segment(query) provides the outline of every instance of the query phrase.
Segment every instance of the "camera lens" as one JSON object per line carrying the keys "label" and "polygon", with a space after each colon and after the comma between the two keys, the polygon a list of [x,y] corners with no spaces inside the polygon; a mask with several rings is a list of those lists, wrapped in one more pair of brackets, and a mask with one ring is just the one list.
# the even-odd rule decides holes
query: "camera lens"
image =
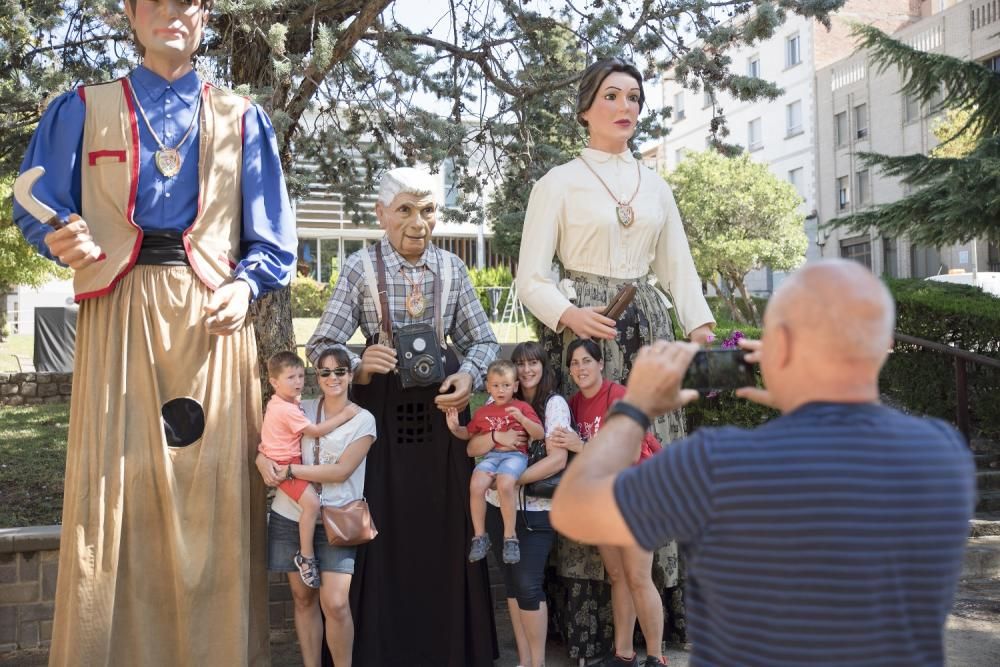
{"label": "camera lens", "polygon": [[414,376],[420,380],[425,381],[429,379],[433,376],[434,368],[434,359],[429,355],[425,354],[417,357],[412,367],[412,372]]}

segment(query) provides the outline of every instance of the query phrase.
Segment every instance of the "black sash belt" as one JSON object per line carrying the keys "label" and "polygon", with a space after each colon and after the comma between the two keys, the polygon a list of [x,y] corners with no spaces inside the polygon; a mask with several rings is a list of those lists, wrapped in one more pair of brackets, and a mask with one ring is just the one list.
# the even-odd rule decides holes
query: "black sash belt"
{"label": "black sash belt", "polygon": [[153,232],[145,232],[136,264],[143,265],[160,265],[181,266],[190,264],[183,245],[182,232],[176,231],[157,231]]}

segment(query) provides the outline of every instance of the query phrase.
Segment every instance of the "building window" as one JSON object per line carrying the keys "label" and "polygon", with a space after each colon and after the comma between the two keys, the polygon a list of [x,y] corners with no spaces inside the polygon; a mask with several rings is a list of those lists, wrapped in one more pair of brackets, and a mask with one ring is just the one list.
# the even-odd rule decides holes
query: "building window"
{"label": "building window", "polygon": [[759,78],[761,73],[760,60],[758,55],[749,56],[747,63],[747,76],[754,78]]}
{"label": "building window", "polygon": [[685,118],[684,95],[683,91],[675,94],[674,99],[674,121],[677,122],[682,120]]}
{"label": "building window", "polygon": [[786,136],[790,137],[799,134],[803,133],[802,122],[802,105],[801,101],[796,101],[786,105]]}
{"label": "building window", "polygon": [[911,272],[910,277],[917,278],[923,278],[947,272],[947,268],[941,261],[940,251],[936,247],[917,245],[915,244],[910,246]]}
{"label": "building window", "polygon": [[841,211],[847,209],[849,202],[849,180],[847,176],[837,178],[836,184],[838,207]]}
{"label": "building window", "polygon": [[939,112],[942,110],[944,101],[944,89],[939,87],[933,94],[928,101],[928,114],[934,114]]}
{"label": "building window", "polygon": [[984,61],[984,66],[992,71],[996,73],[1000,73],[1000,55],[996,55]]}
{"label": "building window", "polygon": [[685,148],[680,148],[675,150],[675,165],[679,165],[682,162],[686,155],[687,151]]}
{"label": "building window", "polygon": [[786,39],[786,68],[792,67],[801,63],[801,42],[800,35],[797,33]]}
{"label": "building window", "polygon": [[891,278],[899,278],[897,243],[896,239],[889,237],[883,237],[882,241],[883,247],[883,274]]}
{"label": "building window", "polygon": [[870,238],[864,237],[863,238],[851,239],[841,241],[841,257],[847,259],[857,261],[871,270],[872,266],[871,243]]}
{"label": "building window", "polygon": [[856,138],[861,139],[865,138],[869,135],[868,127],[867,104],[863,103],[854,107],[854,117],[856,132]]}
{"label": "building window", "polygon": [[904,95],[903,102],[903,117],[906,124],[914,122],[920,118],[920,107],[919,102],[915,96],[911,95]]}
{"label": "building window", "polygon": [[748,148],[752,151],[757,150],[763,147],[762,140],[762,131],[761,118],[752,119],[748,124]]}
{"label": "building window", "polygon": [[303,239],[299,240],[296,272],[297,276],[317,279],[317,270],[318,264],[317,259],[317,239]]}
{"label": "building window", "polygon": [[703,109],[713,106],[715,101],[715,97],[713,92],[707,89],[703,90]]}
{"label": "building window", "polygon": [[860,170],[855,173],[856,203],[859,207],[870,203],[871,195],[870,173],[868,169]]}
{"label": "building window", "polygon": [[804,169],[800,167],[788,171],[787,178],[788,182],[792,185],[800,196],[803,196],[803,177]]}
{"label": "building window", "polygon": [[848,139],[848,132],[847,115],[846,111],[835,114],[834,123],[836,146],[846,146]]}

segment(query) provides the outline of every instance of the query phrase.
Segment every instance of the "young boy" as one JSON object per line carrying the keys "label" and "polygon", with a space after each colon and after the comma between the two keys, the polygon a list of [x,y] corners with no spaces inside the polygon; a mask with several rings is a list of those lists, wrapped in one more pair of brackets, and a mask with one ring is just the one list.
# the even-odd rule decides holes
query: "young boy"
{"label": "young boy", "polygon": [[[503,562],[512,564],[520,561],[519,543],[515,532],[516,500],[516,482],[527,466],[527,445],[515,451],[504,451],[496,447],[486,454],[474,470],[470,484],[470,506],[474,531],[469,557],[469,562],[476,562],[485,557],[490,547],[489,537],[485,530],[486,511],[485,494],[496,479],[504,531]],[[467,441],[477,434],[490,432],[525,431],[533,441],[544,438],[544,429],[537,414],[528,403],[513,398],[518,388],[516,367],[510,360],[496,360],[487,368],[486,387],[493,401],[477,409],[467,427],[459,426],[457,410],[449,410],[446,415],[449,428],[456,437]]]}
{"label": "young boy", "polygon": [[311,482],[291,477],[291,465],[302,463],[301,436],[316,438],[326,435],[355,416],[359,408],[353,405],[319,424],[313,424],[305,415],[299,405],[305,377],[304,362],[293,352],[279,352],[268,360],[269,382],[275,392],[267,405],[263,421],[259,451],[281,466],[287,466],[285,480],[277,487],[300,505],[302,511],[299,521],[300,549],[294,556],[294,562],[304,583],[311,588],[320,588],[319,563],[314,554],[313,539],[320,506],[319,496]]}

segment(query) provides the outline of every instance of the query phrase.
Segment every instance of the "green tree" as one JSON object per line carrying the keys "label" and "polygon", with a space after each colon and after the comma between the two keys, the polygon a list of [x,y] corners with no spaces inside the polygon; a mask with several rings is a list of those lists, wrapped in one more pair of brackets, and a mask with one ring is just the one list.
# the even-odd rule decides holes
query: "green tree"
{"label": "green tree", "polygon": [[[275,126],[285,171],[293,195],[303,193],[311,181],[320,179],[341,195],[357,219],[367,219],[361,200],[383,168],[421,162],[436,170],[447,159],[453,163],[464,198],[454,216],[481,216],[480,191],[500,173],[511,154],[508,178],[523,179],[562,157],[561,151],[538,148],[563,135],[553,132],[553,118],[534,129],[540,107],[564,109],[588,58],[614,53],[636,58],[651,75],[667,72],[693,89],[728,91],[739,99],[773,98],[781,92],[770,82],[730,73],[730,49],[771,36],[791,12],[829,23],[829,14],[843,5],[844,0],[563,0],[544,4],[505,0],[486,5],[479,0],[450,0],[438,11],[431,5],[424,14],[441,11],[436,30],[406,23],[413,4],[388,0],[216,0],[210,31],[197,67],[211,79],[251,96],[269,112]],[[115,0],[40,0],[30,3],[0,1],[0,176],[15,173],[28,139],[48,99],[73,85],[121,76],[135,60],[120,3]],[[288,289],[261,299],[255,319],[262,358],[293,344]],[[523,210],[526,188],[512,187],[500,193],[507,211]],[[438,100],[432,109],[416,103],[426,95]],[[714,124],[721,136],[725,130],[721,112]],[[519,226],[508,239],[511,248]],[[662,120],[669,108],[655,115]]]}
{"label": "green tree", "polygon": [[869,26],[857,26],[853,29],[861,48],[867,49],[872,62],[881,72],[892,67],[899,69],[903,82],[900,92],[927,104],[943,91],[943,105],[948,114],[934,132],[943,143],[928,155],[918,154],[901,156],[867,153],[859,155],[865,164],[914,188],[914,192],[903,199],[833,220],[828,224],[864,234],[874,227],[882,235],[893,237],[907,235],[911,241],[936,247],[1000,233],[1000,76],[978,63],[940,54],[916,50]]}
{"label": "green tree", "polygon": [[952,108],[946,110],[944,114],[935,119],[930,129],[939,143],[930,153],[932,157],[947,158],[963,158],[969,155],[976,147],[979,137],[979,132],[970,126],[973,114],[972,110],[965,108]]}
{"label": "green tree", "polygon": [[[759,326],[760,315],[745,285],[745,277],[752,270],[767,267],[783,271],[792,270],[804,261],[807,239],[804,230],[804,217],[799,211],[800,197],[792,185],[775,177],[766,165],[752,161],[747,154],[730,157],[711,151],[689,154],[667,178],[673,189],[688,238],[696,267],[701,278],[710,283],[725,300],[735,318],[742,319],[745,312],[750,323]],[[742,300],[743,308],[738,307],[736,299]]]}
{"label": "green tree", "polygon": [[7,305],[7,294],[19,285],[38,287],[54,277],[66,278],[70,275],[69,271],[38,255],[24,239],[13,221],[12,192],[12,178],[0,179],[0,342],[6,338],[8,331],[6,319]]}

